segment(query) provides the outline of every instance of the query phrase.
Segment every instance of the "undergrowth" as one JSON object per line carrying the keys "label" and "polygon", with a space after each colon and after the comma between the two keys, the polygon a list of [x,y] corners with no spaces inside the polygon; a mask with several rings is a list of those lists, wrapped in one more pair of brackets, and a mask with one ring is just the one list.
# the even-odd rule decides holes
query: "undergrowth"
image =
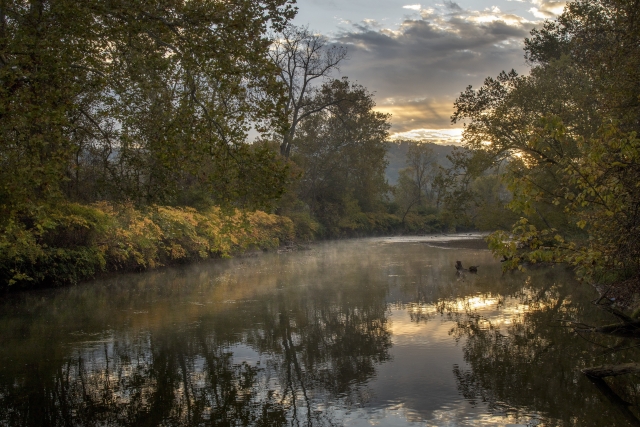
{"label": "undergrowth", "polygon": [[202,212],[191,208],[156,206],[140,209],[128,204],[118,205],[102,202],[90,205],[67,203],[39,207],[13,216],[0,225],[0,288],[17,287],[58,286],[90,279],[103,272],[148,270],[167,265],[228,256],[253,248],[260,249],[276,248],[281,244],[294,238],[294,226],[290,219],[258,211],[247,213],[236,211],[227,212],[215,207]]}

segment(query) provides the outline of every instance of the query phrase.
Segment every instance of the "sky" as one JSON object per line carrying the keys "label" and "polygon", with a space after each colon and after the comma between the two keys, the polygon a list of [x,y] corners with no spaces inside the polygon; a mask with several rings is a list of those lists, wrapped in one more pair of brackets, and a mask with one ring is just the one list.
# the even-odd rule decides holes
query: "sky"
{"label": "sky", "polygon": [[297,25],[308,25],[311,30],[327,36],[332,42],[347,46],[349,60],[342,65],[338,76],[347,76],[368,88],[374,95],[377,105],[376,110],[392,114],[391,138],[420,139],[443,144],[458,143],[462,126],[452,126],[450,122],[454,99],[469,85],[478,88],[487,76],[496,76],[501,71],[514,69],[520,74],[526,74],[529,69],[524,59],[523,42],[532,28],[541,26],[545,19],[552,19],[562,12],[566,1],[524,0],[461,0],[457,1],[425,0],[420,3],[400,0],[297,0],[298,14],[293,23]]}

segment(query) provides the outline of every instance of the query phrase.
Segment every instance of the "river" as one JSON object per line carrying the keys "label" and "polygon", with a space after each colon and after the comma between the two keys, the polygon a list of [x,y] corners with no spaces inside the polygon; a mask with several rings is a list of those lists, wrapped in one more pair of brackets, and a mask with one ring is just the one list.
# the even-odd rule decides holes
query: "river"
{"label": "river", "polygon": [[[7,295],[0,302],[0,426],[284,426],[631,426],[639,403],[637,377],[620,377],[611,387],[631,405],[626,414],[579,372],[582,367],[637,360],[637,348],[614,352],[604,349],[618,341],[575,334],[558,319],[595,324],[610,323],[613,319],[591,305],[596,291],[575,281],[573,273],[562,267],[546,267],[502,274],[501,266],[475,235],[356,239],[315,244],[310,250],[222,260],[140,274],[123,274],[72,287]],[[455,261],[478,266],[478,273],[456,274]]]}

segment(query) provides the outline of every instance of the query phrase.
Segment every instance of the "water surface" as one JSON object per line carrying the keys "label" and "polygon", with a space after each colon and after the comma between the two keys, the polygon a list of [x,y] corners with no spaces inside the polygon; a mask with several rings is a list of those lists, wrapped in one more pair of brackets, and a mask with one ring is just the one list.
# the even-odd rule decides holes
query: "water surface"
{"label": "water surface", "polygon": [[[360,239],[314,245],[310,251],[261,254],[255,257],[211,262],[152,273],[123,275],[66,289],[23,293],[0,300],[0,426],[234,426],[238,425],[351,426],[492,426],[515,425],[576,426],[632,425],[637,406],[637,377],[621,378],[611,385],[628,403],[616,406],[578,371],[587,366],[637,360],[636,348],[612,353],[601,346],[616,345],[616,341],[576,335],[558,319],[601,324],[613,321],[589,303],[597,295],[587,286],[576,283],[571,272],[561,268],[534,268],[505,275],[477,236],[425,237]],[[457,274],[453,264],[479,265],[478,274]]]}

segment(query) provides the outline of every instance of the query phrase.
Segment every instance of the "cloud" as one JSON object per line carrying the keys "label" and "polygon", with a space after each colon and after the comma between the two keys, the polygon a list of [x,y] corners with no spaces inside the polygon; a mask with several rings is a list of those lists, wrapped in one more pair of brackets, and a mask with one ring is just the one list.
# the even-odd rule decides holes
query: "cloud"
{"label": "cloud", "polygon": [[464,11],[463,10],[458,4],[452,1],[447,1],[445,0],[444,3],[445,7],[450,10],[460,12]]}
{"label": "cloud", "polygon": [[362,22],[364,23],[366,27],[371,28],[382,28],[382,24],[377,21],[373,19],[364,19]]}
{"label": "cloud", "polygon": [[417,128],[439,128],[449,126],[449,119],[451,107],[453,99],[443,98],[428,98],[408,99],[403,97],[398,99],[394,98],[382,100],[375,109],[380,112],[392,114],[392,119],[395,132],[407,132]]}
{"label": "cloud", "polygon": [[402,7],[405,9],[409,9],[413,10],[418,11],[422,9],[422,6],[419,4],[416,4],[412,5],[406,5]]}
{"label": "cloud", "polygon": [[543,19],[552,19],[556,17],[562,13],[567,2],[565,1],[552,1],[538,0],[534,0],[531,2],[537,6],[530,9],[529,12],[533,14],[536,18]]}
{"label": "cloud", "polygon": [[[350,60],[343,65],[342,72],[375,92],[379,110],[393,114],[392,121],[392,131],[397,133],[428,129],[445,129],[450,127],[450,117],[453,111],[453,101],[468,84],[479,86],[487,76],[496,76],[500,71],[514,68],[523,72],[526,66],[522,52],[523,40],[536,23],[515,14],[502,11],[496,7],[478,11],[462,9],[456,2],[448,1],[432,9],[420,9],[420,18],[406,19],[395,28],[383,28],[372,23],[362,22],[342,30],[336,37],[338,43],[348,45]],[[541,0],[538,5],[542,9]]]}
{"label": "cloud", "polygon": [[460,145],[462,136],[463,128],[429,129],[419,128],[404,132],[397,132],[392,134],[390,138],[392,140],[419,140],[442,145]]}

